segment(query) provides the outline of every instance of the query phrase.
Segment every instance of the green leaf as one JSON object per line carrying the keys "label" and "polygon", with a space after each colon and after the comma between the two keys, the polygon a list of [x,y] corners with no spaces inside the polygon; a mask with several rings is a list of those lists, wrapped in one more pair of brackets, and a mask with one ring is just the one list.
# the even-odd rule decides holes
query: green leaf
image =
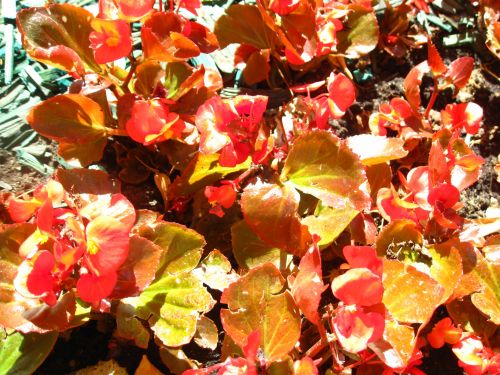
{"label": "green leaf", "polygon": [[244,219],[232,225],[231,232],[233,254],[239,266],[244,269],[250,269],[262,264],[269,262],[281,269],[286,269],[290,261],[291,263],[291,256],[276,247],[273,247],[266,244],[256,235],[248,225]]}
{"label": "green leaf", "polygon": [[455,241],[451,240],[441,244],[429,245],[427,247],[427,251],[432,259],[432,263],[430,267],[430,274],[444,289],[444,293],[442,297],[441,303],[444,303],[452,295],[459,283],[462,276],[462,260],[459,251],[454,245]]}
{"label": "green leaf", "polygon": [[249,168],[251,164],[251,160],[250,158],[246,161],[233,167],[223,167],[218,163],[219,155],[217,154],[203,154],[198,152],[188,165],[181,175],[174,180],[169,190],[169,196],[173,197],[180,196],[186,196],[192,194],[201,189],[212,184],[228,175],[232,173],[241,171]]}
{"label": "green leaf", "polygon": [[241,197],[241,206],[245,220],[249,226],[263,242],[271,246],[277,247],[290,253],[301,257],[307,250],[312,240],[306,226],[301,224],[297,211],[299,204],[299,194],[292,187],[286,186],[281,187],[273,184],[260,184],[258,185],[248,186],[244,191]]}
{"label": "green leaf", "polygon": [[126,302],[126,298],[125,300],[120,301],[116,310],[116,329],[114,333],[114,336],[125,339],[134,341],[135,345],[140,348],[147,349],[149,344],[150,336],[150,332],[135,315],[136,311],[134,307]]}
{"label": "green leaf", "polygon": [[412,266],[408,265],[396,260],[389,260],[385,259],[383,265],[383,284],[384,288],[383,303],[395,319],[404,323],[426,323],[440,303],[445,289],[436,281],[425,273],[419,271]]}
{"label": "green leaf", "polygon": [[374,12],[359,5],[351,5],[348,8],[352,11],[348,13],[347,18],[343,23],[343,29],[336,33],[338,41],[337,48],[338,53],[352,59],[356,59],[366,55],[374,49],[377,45],[379,37],[379,29],[377,20]]}
{"label": "green leaf", "polygon": [[282,292],[285,281],[278,269],[269,262],[252,269],[238,280],[230,285],[222,294],[221,303],[227,303],[229,309],[221,309],[221,318],[224,329],[235,342],[242,348],[246,344],[248,335],[258,329],[262,338],[260,344],[267,362],[273,362],[284,358],[294,347],[300,336],[300,314],[291,294],[288,290]]}
{"label": "green leaf", "polygon": [[153,92],[160,81],[165,74],[165,72],[161,65],[159,61],[151,60],[146,60],[138,65],[136,69],[135,78],[133,85],[136,93],[141,95],[145,97],[149,97]]}
{"label": "green leaf", "polygon": [[151,241],[156,245],[163,249],[163,253],[157,273],[157,277],[167,272],[173,274],[177,274],[193,270],[198,264],[201,258],[204,247],[206,243],[202,235],[191,229],[179,224],[171,222],[160,222],[143,226],[139,228],[139,235]]}
{"label": "green leaf", "polygon": [[172,63],[167,63],[165,73],[164,86],[168,92],[168,98],[172,98],[176,94],[180,87],[183,82],[190,76],[192,72],[192,68],[188,64],[184,62],[170,62]]}
{"label": "green leaf", "polygon": [[366,180],[364,168],[358,158],[346,145],[328,131],[317,131],[308,133],[298,138],[291,148],[281,175],[281,180],[303,192],[314,196],[322,201],[324,205],[339,209],[348,207],[359,211],[370,207],[370,197],[359,188]]}
{"label": "green leaf", "polygon": [[89,35],[92,30],[90,23],[94,17],[91,13],[81,7],[68,4],[52,4],[45,7],[35,7],[21,10],[17,15],[17,24],[22,36],[23,46],[31,57],[42,62],[82,76],[85,72],[85,68],[98,72],[103,69],[95,62],[93,52],[90,46]]}
{"label": "green leaf", "polygon": [[232,272],[231,262],[218,250],[214,250],[204,258],[199,267],[192,272],[199,278],[201,282],[213,289],[222,291],[233,281],[238,277],[236,273]]}
{"label": "green leaf", "polygon": [[456,246],[460,253],[462,259],[463,271],[463,275],[454,293],[454,298],[461,298],[471,294],[471,301],[480,311],[488,316],[493,323],[500,324],[500,264],[492,262],[484,258],[482,254],[468,242],[460,242],[456,241]]}
{"label": "green leaf", "polygon": [[490,321],[500,326],[500,264],[491,262],[484,258],[478,252],[478,262],[474,270],[475,273],[481,284],[481,289],[477,292],[472,294],[471,299],[473,304],[483,313],[490,317]]}
{"label": "green leaf", "polygon": [[58,332],[52,332],[45,334],[38,334],[36,333],[22,334],[16,331],[0,341],[0,374],[11,375],[31,375],[40,366],[52,350],[57,340],[58,336]]}
{"label": "green leaf", "polygon": [[271,48],[274,43],[275,35],[266,25],[257,7],[253,5],[245,4],[233,4],[226,11],[216,22],[214,30],[221,48],[223,48],[232,43],[242,43],[249,44],[257,48],[262,49]]}
{"label": "green leaf", "polygon": [[133,300],[137,314],[140,318],[148,320],[151,328],[164,345],[176,347],[186,344],[192,339],[196,331],[197,320],[201,314],[209,311],[213,306],[215,302],[197,277],[187,272],[174,275],[168,274],[164,275],[143,291],[140,296]]}
{"label": "green leaf", "polygon": [[317,243],[321,247],[325,247],[331,244],[349,225],[354,218],[359,212],[351,207],[339,208],[321,207],[318,213],[316,214],[305,217],[301,222],[308,227],[309,233],[319,235],[321,240]]}
{"label": "green leaf", "polygon": [[94,161],[100,160],[106,143],[106,132],[104,114],[100,105],[91,99],[79,94],[65,94],[53,97],[44,101],[32,109],[28,115],[27,119],[31,127],[40,134],[52,140],[60,142],[59,153],[67,159],[78,159],[84,167]]}

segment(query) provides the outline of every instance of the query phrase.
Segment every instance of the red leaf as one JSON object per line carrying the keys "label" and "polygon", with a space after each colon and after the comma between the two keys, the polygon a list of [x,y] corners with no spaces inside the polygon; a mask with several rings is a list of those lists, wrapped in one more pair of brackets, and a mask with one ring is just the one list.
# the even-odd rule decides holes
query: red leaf
{"label": "red leaf", "polygon": [[349,270],[345,273],[339,276],[334,279],[331,286],[334,295],[347,305],[371,306],[380,303],[382,300],[384,289],[381,278],[380,276],[375,274],[367,268],[354,268]]}
{"label": "red leaf", "polygon": [[429,72],[429,66],[426,60],[411,69],[404,81],[403,84],[404,89],[406,98],[414,110],[417,111],[420,106],[421,102],[420,93],[420,86],[424,74]]}
{"label": "red leaf", "polygon": [[163,103],[161,99],[152,99],[150,100],[138,100],[134,102],[130,119],[126,122],[126,128],[129,135],[132,139],[145,145],[148,145],[164,141],[168,139],[180,137],[185,125],[177,113],[171,112],[166,104]]}
{"label": "red leaf", "polygon": [[332,72],[328,79],[328,87],[329,97],[328,102],[331,114],[334,119],[342,117],[355,100],[355,88],[353,83],[342,73],[336,75]]}
{"label": "red leaf", "polygon": [[280,248],[292,254],[299,256],[303,256],[307,250],[311,241],[311,237],[306,226],[302,224],[298,215],[297,211],[299,203],[299,195],[294,189],[287,186],[280,187],[274,184],[264,184],[258,185],[248,186],[244,191],[241,198],[241,205],[245,220],[250,227],[258,236],[266,244]]}
{"label": "red leaf", "polygon": [[120,20],[103,20],[98,18],[91,21],[91,26],[94,31],[90,33],[89,37],[91,49],[94,49],[94,55],[96,62],[101,64],[108,63],[129,55],[132,50],[132,42],[130,26],[127,22]]}
{"label": "red leaf", "polygon": [[365,312],[363,308],[352,306],[347,306],[339,308],[333,320],[335,332],[340,343],[345,350],[354,353],[358,353],[366,349],[368,344],[378,340],[383,336],[385,322],[382,314],[375,312]]}
{"label": "red leaf", "polygon": [[100,276],[96,276],[92,274],[85,274],[81,275],[76,285],[79,297],[84,301],[96,306],[101,300],[110,295],[117,281],[117,276],[116,272],[109,272]]}
{"label": "red leaf", "polygon": [[428,64],[434,76],[440,76],[447,71],[447,68],[443,62],[441,57],[437,49],[433,43],[432,42],[430,38],[428,40]]}
{"label": "red leaf", "polygon": [[351,268],[366,268],[370,270],[375,274],[381,276],[383,271],[383,264],[382,260],[377,255],[376,249],[371,246],[345,246],[343,249],[344,256],[349,264]]}
{"label": "red leaf", "polygon": [[315,324],[320,324],[320,318],[318,310],[322,292],[328,287],[322,283],[322,279],[321,258],[318,246],[314,243],[302,258],[299,265],[299,271],[291,284],[291,291],[297,305],[308,320]]}
{"label": "red leaf", "polygon": [[446,77],[450,79],[453,83],[457,89],[461,89],[466,85],[471,75],[474,63],[474,59],[471,57],[462,57],[453,61],[448,68],[448,72],[446,73]]}

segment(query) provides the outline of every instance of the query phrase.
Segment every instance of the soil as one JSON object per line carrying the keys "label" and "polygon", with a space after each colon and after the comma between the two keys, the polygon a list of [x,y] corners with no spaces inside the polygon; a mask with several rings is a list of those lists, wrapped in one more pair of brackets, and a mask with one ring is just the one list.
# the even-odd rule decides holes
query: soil
{"label": "soil", "polygon": [[[129,373],[133,373],[139,364],[142,355],[146,354],[151,362],[166,374],[170,373],[162,362],[156,345],[151,341],[148,350],[140,349],[130,343],[116,340],[112,336],[114,325],[113,321],[104,318],[60,335],[53,352],[35,374],[48,375],[66,374],[96,364],[99,360],[113,359]],[[471,81],[465,90],[459,95],[459,101],[472,100],[484,108],[484,126],[477,136],[472,137],[471,142],[475,151],[485,159],[482,175],[478,182],[462,194],[463,208],[460,213],[468,218],[484,217],[487,207],[500,204],[500,189],[494,167],[498,160],[498,153],[500,149],[498,129],[500,125],[500,92],[498,84],[489,74],[478,68],[473,73]],[[372,80],[358,86],[357,102],[351,107],[346,119],[334,124],[340,137],[344,137],[356,133],[356,118],[377,109],[379,104],[396,96],[403,96],[403,78],[415,64],[426,59],[425,49],[413,51],[409,59],[389,59],[385,53],[377,53],[371,57],[378,63],[373,68],[374,76]],[[18,193],[30,191],[44,181],[47,177],[19,163],[14,153],[0,148],[0,192]],[[147,208],[163,212],[162,199],[151,176],[139,184],[131,184],[123,183],[123,193],[139,208]],[[428,374],[462,375],[461,369],[457,367],[453,354],[449,348],[431,351],[421,367]],[[191,344],[183,348],[189,356],[207,364],[218,361],[220,353],[220,347],[215,351],[203,350]],[[458,49],[448,48],[438,45],[438,49],[442,52],[445,62],[449,62],[459,56],[475,56],[474,50],[466,49]],[[446,92],[437,100],[435,110],[441,110],[451,99],[451,93]],[[116,156],[113,150],[108,148],[106,152],[104,164],[109,167]],[[56,168],[55,147],[51,145],[52,156],[45,161]],[[110,168],[108,172],[114,176],[119,176],[119,169]],[[424,97],[428,94],[429,86],[424,82],[422,93]],[[212,311],[209,315],[217,321],[218,311]]]}

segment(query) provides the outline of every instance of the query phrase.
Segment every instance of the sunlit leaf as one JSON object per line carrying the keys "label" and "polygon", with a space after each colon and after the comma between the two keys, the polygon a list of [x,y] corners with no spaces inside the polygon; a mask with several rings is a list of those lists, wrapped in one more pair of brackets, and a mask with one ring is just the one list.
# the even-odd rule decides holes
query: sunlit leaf
{"label": "sunlit leaf", "polygon": [[65,94],[56,96],[46,100],[32,109],[28,115],[27,119],[32,128],[42,135],[46,137],[61,143],[59,152],[68,155],[70,155],[80,160],[83,166],[88,165],[90,162],[100,160],[106,143],[106,130],[104,122],[104,115],[101,106],[94,101],[82,95],[74,94]]}
{"label": "sunlit leaf", "polygon": [[226,11],[216,22],[214,29],[221,46],[223,48],[232,43],[243,43],[248,44],[260,49],[271,48],[275,38],[274,34],[266,25],[257,7],[247,4],[232,4]]}
{"label": "sunlit leaf", "polygon": [[409,323],[424,323],[428,321],[437,307],[440,303],[445,289],[436,281],[426,274],[417,270],[412,266],[410,266],[396,260],[384,260],[383,269],[383,284],[384,288],[383,303],[395,319],[400,322]]}
{"label": "sunlit leaf", "polygon": [[427,246],[427,250],[432,259],[432,263],[430,267],[430,275],[444,287],[444,292],[441,302],[444,302],[452,295],[460,280],[462,275],[462,261],[458,249],[453,246],[453,241],[449,241],[441,244],[429,245]]}
{"label": "sunlit leaf", "polygon": [[146,355],[143,355],[143,356],[139,365],[134,374],[135,375],[160,375],[164,373],[162,372],[155,367],[148,359]]}
{"label": "sunlit leaf", "polygon": [[58,332],[53,332],[42,334],[33,333],[25,334],[15,332],[8,335],[0,341],[0,374],[32,374],[43,362],[52,350],[58,337]]}
{"label": "sunlit leaf", "polygon": [[266,244],[254,233],[245,220],[241,220],[233,225],[231,228],[232,246],[234,256],[239,266],[244,269],[250,269],[262,264],[269,262],[281,269],[285,269],[289,261],[290,255],[282,251],[278,248]]}
{"label": "sunlit leaf", "polygon": [[393,245],[404,244],[422,244],[423,240],[423,237],[414,221],[401,219],[402,220],[395,220],[385,226],[380,233],[377,239],[376,244],[377,254],[380,256],[384,256],[388,254],[388,250],[393,243]]}
{"label": "sunlit leaf", "polygon": [[453,321],[465,330],[469,332],[472,332],[489,337],[497,330],[498,326],[487,319],[489,317],[479,311],[474,305],[471,300],[470,296],[466,296],[461,299],[455,299],[446,304],[446,308]]}
{"label": "sunlit leaf", "polygon": [[421,102],[420,93],[420,84],[422,83],[423,75],[429,72],[429,66],[426,60],[412,68],[406,77],[403,83],[404,90],[406,99],[410,104],[415,111],[418,111]]}
{"label": "sunlit leaf", "polygon": [[130,237],[129,246],[129,253],[126,260],[117,271],[118,274],[117,283],[110,297],[115,299],[119,299],[137,295],[153,281],[164,249],[149,240],[139,236],[135,235]]}
{"label": "sunlit leaf", "polygon": [[359,188],[366,180],[364,169],[356,155],[350,151],[346,144],[342,142],[330,133],[325,131],[317,131],[308,133],[298,138],[293,145],[288,155],[280,178],[304,193],[310,194],[322,200],[325,205],[338,209],[349,208],[361,210],[370,206],[370,197]]}
{"label": "sunlit leaf", "polygon": [[153,92],[157,85],[165,74],[165,70],[161,66],[160,62],[153,60],[146,60],[137,66],[135,75],[135,79],[133,84],[135,92],[148,98]]}
{"label": "sunlit leaf", "polygon": [[233,167],[223,167],[218,163],[219,155],[215,154],[209,154],[197,153],[180,176],[174,180],[168,193],[174,196],[182,196],[189,195],[205,187],[213,184],[231,173],[241,171],[247,169],[251,163],[250,159]]}
{"label": "sunlit leaf", "polygon": [[238,277],[232,270],[231,264],[227,258],[218,250],[214,250],[205,258],[202,261],[199,268],[195,269],[193,272],[204,284],[215,290],[223,291],[230,283],[238,278]]}
{"label": "sunlit leaf", "polygon": [[302,256],[307,249],[311,241],[311,237],[305,225],[301,224],[297,211],[299,203],[299,195],[293,188],[285,186],[281,187],[277,185],[269,184],[260,184],[246,187],[241,198],[241,205],[245,220],[252,230],[268,245],[277,247],[297,256]]}
{"label": "sunlit leaf", "polygon": [[156,336],[167,346],[178,346],[186,344],[191,340],[196,331],[196,326],[199,315],[209,311],[215,303],[210,294],[203,286],[200,280],[189,273],[179,273],[175,275],[165,274],[147,288],[136,298],[134,303],[138,316],[148,321]]}
{"label": "sunlit leaf", "polygon": [[136,311],[134,307],[126,302],[126,300],[122,300],[118,305],[116,311],[116,329],[114,333],[115,336],[128,340],[133,340],[136,346],[140,348],[147,349],[150,338],[150,332],[136,316]]}
{"label": "sunlit leaf", "polygon": [[194,340],[198,346],[208,349],[215,350],[217,346],[219,337],[218,336],[218,331],[217,327],[213,321],[205,316],[201,316],[197,324],[197,330],[195,335]]}
{"label": "sunlit leaf", "polygon": [[383,337],[382,339],[376,342],[369,344],[369,348],[373,350],[382,361],[388,366],[394,369],[398,369],[403,370],[408,364],[412,356],[416,342],[416,340],[413,327],[401,324],[395,321],[386,321]]}
{"label": "sunlit leaf", "polygon": [[374,12],[359,5],[351,5],[350,8],[351,12],[348,14],[347,18],[343,23],[343,29],[337,32],[338,45],[337,46],[337,51],[349,58],[359,58],[371,52],[377,45],[379,37],[379,29],[377,20]]}
{"label": "sunlit leaf", "polygon": [[358,135],[347,138],[347,144],[352,151],[360,157],[361,162],[365,165],[369,166],[384,163],[391,160],[399,159],[404,157],[409,153],[403,148],[404,144],[404,140],[397,138],[388,138],[384,136],[378,136],[367,134],[361,134],[363,135]]}
{"label": "sunlit leaf", "polygon": [[261,338],[260,344],[267,362],[272,362],[283,358],[293,349],[300,335],[300,314],[289,291],[281,292],[285,281],[276,267],[269,262],[252,269],[238,280],[230,285],[222,294],[221,303],[228,303],[228,309],[221,310],[221,318],[224,329],[241,348],[245,345],[249,334],[258,330]]}
{"label": "sunlit leaf", "polygon": [[446,72],[448,70],[444,63],[443,62],[441,57],[437,49],[433,43],[432,42],[430,38],[429,38],[427,43],[428,49],[428,64],[434,76],[439,76]]}
{"label": "sunlit leaf", "polygon": [[313,245],[302,258],[299,265],[299,271],[292,282],[288,281],[291,285],[291,291],[297,305],[304,314],[308,320],[315,324],[319,324],[320,318],[318,311],[322,293],[327,287],[322,280],[321,258],[319,250],[317,246]]}
{"label": "sunlit leaf", "polygon": [[24,9],[17,14],[17,23],[23,39],[23,45],[32,58],[82,76],[86,70],[101,71],[100,67],[94,59],[93,52],[89,45],[89,35],[92,30],[90,24],[93,17],[91,13],[84,9],[70,4],[51,4],[46,7]]}
{"label": "sunlit leaf", "polygon": [[359,212],[351,207],[340,208],[340,209],[328,207],[321,207],[318,213],[304,217],[302,220],[302,224],[306,225],[310,233],[318,235],[320,238],[318,245],[322,247],[329,245],[345,230],[358,213]]}
{"label": "sunlit leaf", "polygon": [[139,228],[139,234],[143,237],[151,241],[162,249],[163,253],[158,270],[158,275],[165,273],[177,274],[190,271],[198,265],[202,255],[202,250],[206,243],[203,237],[195,231],[177,223],[169,222],[160,222],[153,225],[145,225]]}
{"label": "sunlit leaf", "polygon": [[481,290],[476,293],[472,294],[471,298],[472,302],[480,311],[489,316],[491,321],[496,324],[500,324],[500,264],[491,262],[482,257],[479,252],[477,253],[478,259],[473,271],[476,277],[480,282],[481,286]]}

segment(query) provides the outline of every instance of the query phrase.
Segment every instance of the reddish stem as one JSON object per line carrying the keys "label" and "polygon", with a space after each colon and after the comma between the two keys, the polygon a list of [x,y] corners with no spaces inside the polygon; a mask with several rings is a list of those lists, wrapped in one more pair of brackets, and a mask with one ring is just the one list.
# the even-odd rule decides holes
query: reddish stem
{"label": "reddish stem", "polygon": [[438,85],[439,83],[437,79],[437,78],[434,77],[434,84],[433,91],[426,109],[424,115],[425,118],[428,119],[430,112],[435,103],[436,100],[439,93],[439,89]]}

